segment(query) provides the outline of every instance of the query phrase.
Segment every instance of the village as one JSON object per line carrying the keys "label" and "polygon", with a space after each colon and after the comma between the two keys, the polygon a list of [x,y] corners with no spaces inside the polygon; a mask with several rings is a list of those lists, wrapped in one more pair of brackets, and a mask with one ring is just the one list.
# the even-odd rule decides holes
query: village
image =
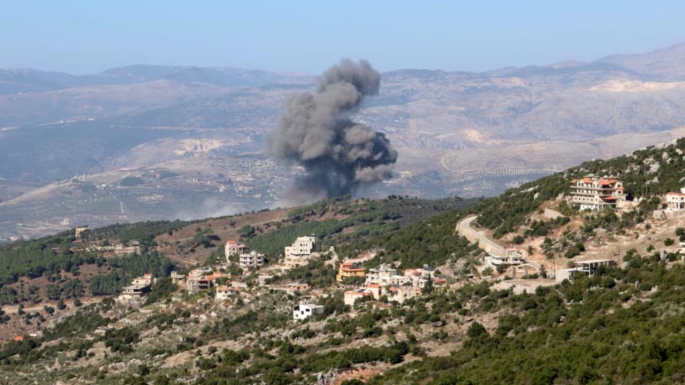
{"label": "village", "polygon": [[[224,245],[224,259],[215,265],[196,267],[184,275],[175,271],[171,273],[171,280],[192,295],[199,293],[210,295],[218,302],[239,298],[249,301],[251,295],[259,295],[254,288],[255,284],[245,282],[244,277],[257,274],[256,286],[268,290],[281,290],[289,294],[296,294],[299,300],[292,310],[292,319],[297,321],[307,319],[323,312],[323,306],[318,304],[319,297],[331,295],[329,291],[311,287],[305,282],[284,282],[274,279],[293,269],[300,268],[319,258],[326,258],[326,264],[336,264],[335,288],[343,290],[343,303],[351,309],[362,303],[383,307],[387,303],[401,304],[413,297],[422,295],[426,289],[435,290],[457,287],[480,280],[497,282],[504,278],[509,288],[527,279],[536,281],[536,285],[551,285],[572,279],[578,274],[592,277],[599,268],[615,266],[618,262],[614,259],[584,259],[569,262],[569,266],[550,271],[539,261],[534,261],[524,248],[503,248],[468,226],[470,222],[466,219],[457,226],[457,233],[478,244],[486,251],[476,269],[479,277],[469,274],[465,277],[458,277],[427,265],[398,270],[397,265],[384,263],[370,267],[363,264],[374,257],[375,253],[368,252],[355,258],[340,261],[334,246],[321,251],[320,242],[314,235],[297,237],[290,246],[285,247],[282,259],[269,263],[265,255],[235,240],[228,240]],[[564,199],[582,212],[598,212],[606,209],[615,210],[625,210],[635,207],[639,201],[630,201],[626,195],[621,181],[613,177],[597,177],[590,175],[578,180],[571,180],[571,194]],[[150,290],[155,280],[149,273],[132,280],[131,284],[124,288],[118,299],[125,302],[143,298]],[[663,209],[654,212],[655,218],[685,209],[685,191],[668,193],[664,197]],[[138,245],[107,246],[105,250],[119,254],[124,250],[135,250]],[[242,275],[231,275],[227,269],[234,265],[240,268]],[[685,255],[685,242],[674,250]],[[104,251],[105,247],[100,246],[98,251]],[[552,216],[562,215],[552,211]],[[88,228],[79,228],[80,233]]]}

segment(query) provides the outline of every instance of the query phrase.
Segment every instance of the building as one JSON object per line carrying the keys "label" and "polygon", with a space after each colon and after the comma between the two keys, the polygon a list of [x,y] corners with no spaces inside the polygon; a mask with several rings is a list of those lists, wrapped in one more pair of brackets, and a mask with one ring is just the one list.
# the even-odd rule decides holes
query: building
{"label": "building", "polygon": [[623,185],[617,178],[611,177],[598,178],[591,175],[577,180],[571,180],[571,200],[572,204],[582,210],[594,210],[599,211],[607,207],[615,208],[618,202],[625,202],[626,197]]}
{"label": "building", "polygon": [[393,286],[389,288],[388,299],[390,301],[394,301],[401,304],[406,300],[415,296],[421,294],[421,288],[410,286]]}
{"label": "building", "polygon": [[80,239],[84,237],[87,233],[89,230],[89,226],[87,225],[83,225],[85,226],[80,226],[75,228],[75,238]]}
{"label": "building", "polygon": [[295,306],[293,310],[293,320],[304,320],[316,314],[323,314],[324,310],[324,306],[311,304],[311,303],[307,301],[303,301],[299,303],[301,304]]}
{"label": "building", "polygon": [[247,250],[247,246],[243,244],[240,244],[233,240],[228,240],[225,246],[225,253],[228,263],[228,258],[234,255],[238,255],[243,254]]}
{"label": "building", "polygon": [[286,286],[286,291],[291,294],[297,292],[303,293],[308,291],[310,286],[306,283],[302,282],[297,282],[295,283],[291,283]]}
{"label": "building", "polygon": [[120,300],[128,300],[141,297],[147,293],[151,290],[151,286],[154,280],[151,274],[147,273],[142,276],[134,278],[132,281],[131,285],[123,287],[122,292],[119,297]]}
{"label": "building", "polygon": [[215,299],[219,301],[227,300],[229,298],[233,295],[240,292],[240,288],[239,287],[235,287],[224,285],[219,285],[221,286],[217,286],[216,290]]}
{"label": "building", "polygon": [[596,270],[600,267],[611,267],[615,265],[615,261],[606,259],[596,259],[598,260],[593,260],[579,261],[575,264],[580,265],[580,271],[585,272],[589,277],[593,276]]}
{"label": "building", "polygon": [[505,257],[498,256],[490,254],[484,258],[485,266],[495,268],[507,268],[511,266],[515,266],[520,265],[526,263],[526,262],[522,254],[515,249],[507,249]]}
{"label": "building", "polygon": [[378,284],[382,286],[399,285],[403,284],[405,280],[404,276],[399,276],[396,269],[387,264],[382,264],[377,268],[371,268],[366,276],[366,284]]}
{"label": "building", "polygon": [[239,262],[239,266],[244,269],[252,269],[260,267],[264,265],[266,261],[265,256],[254,251],[249,252],[251,253],[244,253],[240,255]]}
{"label": "building", "polygon": [[316,243],[316,237],[298,237],[292,245],[285,247],[285,258],[294,257],[309,257],[314,252],[314,248]]}
{"label": "building", "polygon": [[669,210],[674,211],[685,209],[685,187],[679,192],[668,192],[665,197],[666,197],[666,202]]}
{"label": "building", "polygon": [[148,273],[147,273],[143,275],[143,276],[135,278],[132,280],[132,284],[135,285],[152,285],[153,281],[153,279],[152,274]]}
{"label": "building", "polygon": [[207,290],[211,288],[222,278],[231,279],[230,274],[225,274],[218,271],[214,271],[210,268],[206,267],[202,267],[191,271],[186,280],[186,288],[191,294],[203,290]]}
{"label": "building", "polygon": [[346,305],[353,306],[357,300],[365,301],[374,299],[374,294],[371,290],[363,289],[352,291],[344,291],[344,304]]}
{"label": "building", "polygon": [[425,287],[426,283],[433,278],[434,269],[428,266],[429,265],[424,265],[423,268],[411,269],[407,269],[404,273],[405,283],[410,284],[414,287],[418,287],[421,288]]}
{"label": "building", "polygon": [[557,282],[561,282],[566,279],[572,280],[575,274],[584,274],[591,277],[593,276],[598,268],[602,266],[607,267],[611,267],[615,265],[615,261],[606,259],[599,259],[595,260],[591,260],[581,261],[576,262],[576,267],[564,269],[557,270],[555,273],[555,279]]}
{"label": "building", "polygon": [[359,264],[354,262],[346,261],[339,266],[339,270],[336,276],[336,282],[342,282],[344,278],[354,277],[365,277],[365,269]]}
{"label": "building", "polygon": [[368,284],[366,287],[366,289],[370,291],[373,295],[375,300],[379,299],[382,293],[382,289],[380,285],[378,284]]}
{"label": "building", "polygon": [[270,279],[271,279],[275,276],[267,274],[266,274],[259,274],[258,279],[259,286],[266,286]]}
{"label": "building", "polygon": [[176,271],[172,271],[170,277],[172,281],[172,283],[176,284],[180,283],[185,282],[186,278],[186,276],[178,273]]}
{"label": "building", "polygon": [[316,237],[298,237],[292,245],[285,247],[284,269],[288,270],[299,267],[306,266],[309,262],[314,250],[316,241]]}

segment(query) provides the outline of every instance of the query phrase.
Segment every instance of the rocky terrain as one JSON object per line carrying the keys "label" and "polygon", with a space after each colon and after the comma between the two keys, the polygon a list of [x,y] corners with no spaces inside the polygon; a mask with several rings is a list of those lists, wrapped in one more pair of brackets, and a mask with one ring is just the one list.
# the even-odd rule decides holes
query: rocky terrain
{"label": "rocky terrain", "polygon": [[[313,76],[232,69],[181,67],[131,66],[83,76],[27,70],[0,70],[0,188],[0,238],[29,237],[54,232],[76,224],[98,224],[154,219],[200,217],[217,213],[241,212],[285,205],[280,193],[301,170],[286,164],[276,164],[264,155],[264,138],[275,125],[288,97],[313,88]],[[572,62],[540,67],[512,68],[480,73],[410,70],[383,73],[380,95],[370,99],[357,113],[357,119],[385,133],[399,153],[393,180],[357,193],[371,198],[395,194],[435,198],[456,195],[466,197],[489,196],[588,159],[603,159],[682,136],[684,123],[685,81],[681,67],[684,43],[641,55],[607,57],[591,63]],[[160,169],[175,175],[161,182],[121,187],[120,181],[127,176],[156,175]],[[201,215],[188,216],[199,208]]]}

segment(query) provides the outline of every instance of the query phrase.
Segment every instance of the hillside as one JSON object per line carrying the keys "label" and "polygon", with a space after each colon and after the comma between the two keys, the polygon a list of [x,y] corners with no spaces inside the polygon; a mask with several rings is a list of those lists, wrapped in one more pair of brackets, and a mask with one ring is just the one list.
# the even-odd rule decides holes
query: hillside
{"label": "hillside", "polygon": [[[685,211],[663,211],[665,193],[685,187],[684,160],[685,138],[618,158],[588,162],[478,202],[447,200],[430,202],[393,196],[378,201],[337,199],[295,209],[269,211],[191,222],[153,222],[93,229],[78,243],[71,233],[4,246],[2,253],[33,250],[49,258],[30,257],[31,265],[3,279],[59,272],[65,282],[78,279],[75,270],[94,281],[93,274],[138,274],[143,261],[161,277],[168,273],[167,254],[174,264],[204,263],[210,265],[224,259],[220,245],[228,238],[238,239],[269,256],[269,263],[256,272],[218,264],[214,268],[227,268],[235,291],[225,300],[214,299],[216,288],[192,293],[162,277],[142,301],[103,300],[72,313],[77,306],[69,302],[61,314],[51,307],[20,310],[4,307],[3,322],[8,334],[24,323],[24,340],[7,342],[0,351],[1,364],[9,382],[20,384],[47,381],[46,372],[34,369],[50,367],[50,381],[69,383],[102,383],[283,384],[508,383],[682,383],[680,329],[683,323],[681,289],[685,265],[676,242],[685,239]],[[336,283],[337,266],[346,258],[358,258],[368,275],[382,263],[415,273],[426,264],[435,268],[417,295],[399,301],[387,285],[379,299],[346,304],[344,292],[361,287],[354,277]],[[622,181],[629,199],[623,207],[596,212],[580,211],[567,203],[571,179],[591,174],[614,176]],[[454,232],[458,222],[475,214],[479,231],[505,247],[512,247],[543,268],[522,275],[516,266],[494,269],[486,265],[485,252]],[[314,233],[323,237],[323,249],[335,245],[335,252],[312,258],[306,266],[281,271],[278,250],[298,236]],[[129,242],[138,241],[142,253],[133,259],[123,256],[80,262],[81,253],[65,254],[81,242]],[[615,262],[563,280],[549,278],[567,264],[576,264],[601,257]],[[293,321],[293,308],[305,298],[321,306],[321,313],[303,321]],[[60,293],[73,293],[72,285],[62,285]],[[24,289],[21,300],[31,299],[32,291]],[[107,270],[85,269],[89,262]],[[49,270],[40,261],[51,261]],[[40,323],[41,333],[31,332]],[[295,282],[298,290],[287,289]]]}

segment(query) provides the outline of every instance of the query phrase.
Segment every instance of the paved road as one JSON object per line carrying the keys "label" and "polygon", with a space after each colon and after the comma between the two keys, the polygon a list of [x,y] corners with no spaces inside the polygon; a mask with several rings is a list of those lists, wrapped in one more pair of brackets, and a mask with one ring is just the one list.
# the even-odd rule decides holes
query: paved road
{"label": "paved road", "polygon": [[456,229],[457,232],[468,239],[472,242],[478,242],[479,246],[487,252],[494,255],[504,257],[506,256],[506,252],[504,248],[480,232],[471,227],[471,223],[478,217],[474,215],[466,218],[459,222]]}

